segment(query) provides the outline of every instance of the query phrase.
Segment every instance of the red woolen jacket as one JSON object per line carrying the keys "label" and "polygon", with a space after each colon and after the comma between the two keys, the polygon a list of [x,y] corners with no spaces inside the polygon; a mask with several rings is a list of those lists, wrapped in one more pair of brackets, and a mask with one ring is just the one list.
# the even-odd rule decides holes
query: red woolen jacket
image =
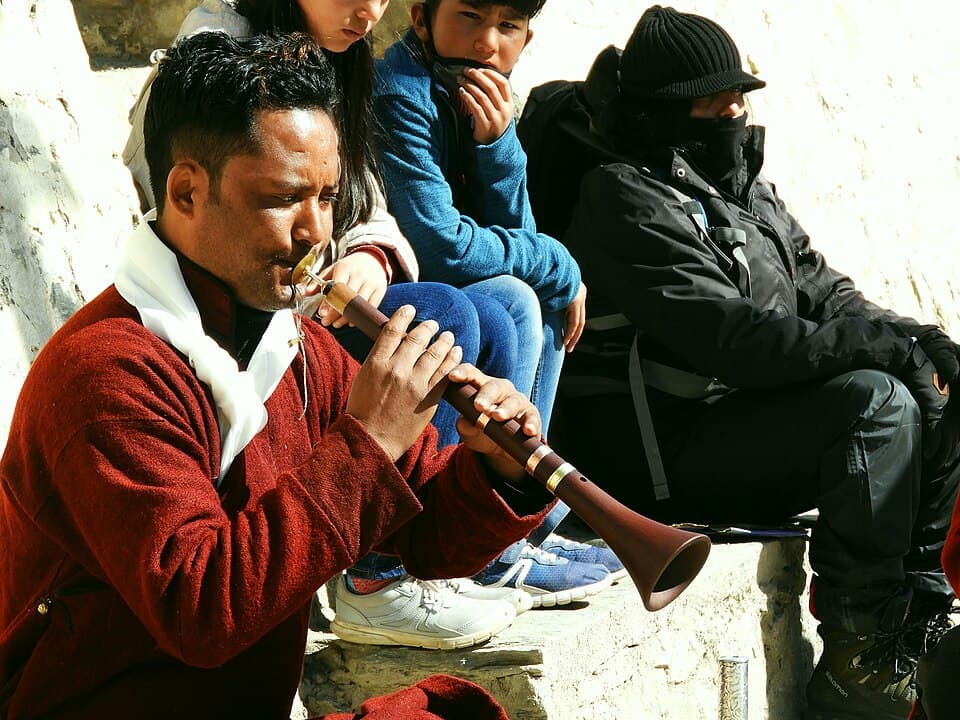
{"label": "red woolen jacket", "polygon": [[946,540],[941,559],[946,576],[956,595],[960,597],[960,498],[958,498],[953,514],[951,523]]}
{"label": "red woolen jacket", "polygon": [[[300,676],[311,595],[329,578],[373,548],[400,555],[409,572],[421,577],[461,576],[474,572],[538,524],[541,515],[518,517],[495,491],[475,455],[463,447],[437,452],[432,426],[396,465],[344,409],[357,366],[321,326],[304,320],[306,364],[299,354],[267,402],[268,424],[239,455],[218,490],[219,432],[209,389],[199,381],[181,355],[142,326],[136,311],[111,287],[72,317],[39,354],[21,391],[0,473],[0,718],[228,717],[287,718]],[[205,326],[230,336],[234,319],[230,299],[215,291],[198,299]]]}

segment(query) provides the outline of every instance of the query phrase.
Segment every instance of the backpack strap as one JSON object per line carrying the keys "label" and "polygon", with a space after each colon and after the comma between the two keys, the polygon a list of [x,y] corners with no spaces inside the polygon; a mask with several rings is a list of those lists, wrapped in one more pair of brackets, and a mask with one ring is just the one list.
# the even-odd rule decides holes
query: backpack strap
{"label": "backpack strap", "polygon": [[[629,390],[640,432],[643,447],[651,477],[655,498],[659,500],[669,499],[670,495],[666,476],[646,393],[642,362],[639,356],[638,345],[639,332],[635,332],[629,353],[628,366]],[[586,320],[586,328],[595,331],[605,331],[633,325],[625,315],[617,313],[593,318]]]}
{"label": "backpack strap", "polygon": [[651,479],[655,500],[664,500],[670,497],[669,489],[646,393],[644,378],[638,351],[638,335],[635,335],[630,351],[628,369],[632,400],[641,435],[642,443],[651,475]]}
{"label": "backpack strap", "polygon": [[[738,264],[737,285],[743,297],[750,298],[752,291],[750,268],[743,249],[746,243],[745,234],[739,229],[723,227],[710,228],[704,206],[699,199],[688,196],[672,185],[666,184],[680,203],[683,211],[693,222],[697,228],[698,236],[710,247],[725,273],[732,269],[734,260]],[[720,246],[722,244],[727,250]]]}

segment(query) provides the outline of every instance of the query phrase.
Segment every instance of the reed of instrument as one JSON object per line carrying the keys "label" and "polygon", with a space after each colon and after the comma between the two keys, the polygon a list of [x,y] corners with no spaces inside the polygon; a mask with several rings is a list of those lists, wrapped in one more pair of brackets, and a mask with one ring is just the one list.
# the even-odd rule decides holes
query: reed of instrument
{"label": "reed of instrument", "polygon": [[[706,536],[665,525],[645,517],[628,508],[601,489],[537,438],[527,436],[515,420],[500,422],[478,411],[472,402],[477,390],[472,385],[450,382],[443,397],[470,422],[475,424],[552,493],[563,501],[606,542],[623,563],[634,582],[647,609],[653,611],[661,609],[678,597],[697,575],[705,563],[712,544]],[[311,271],[309,255],[294,270],[293,283],[316,282],[327,303],[371,339],[376,339],[387,317],[344,284],[324,280]]]}

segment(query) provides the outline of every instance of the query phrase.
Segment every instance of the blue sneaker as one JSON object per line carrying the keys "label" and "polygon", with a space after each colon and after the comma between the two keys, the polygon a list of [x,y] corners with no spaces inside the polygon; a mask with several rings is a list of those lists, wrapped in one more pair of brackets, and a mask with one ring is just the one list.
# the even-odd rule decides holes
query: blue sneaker
{"label": "blue sneaker", "polygon": [[540,545],[541,549],[563,558],[577,562],[603,565],[608,570],[614,582],[626,576],[627,571],[623,564],[611,549],[603,546],[597,546],[579,542],[551,533]]}
{"label": "blue sneaker", "polygon": [[487,587],[510,587],[522,590],[531,595],[534,608],[559,606],[584,599],[608,587],[612,581],[610,573],[601,565],[572,561],[535,547],[527,543],[521,551],[518,559],[512,564],[497,558],[473,578],[476,582]]}

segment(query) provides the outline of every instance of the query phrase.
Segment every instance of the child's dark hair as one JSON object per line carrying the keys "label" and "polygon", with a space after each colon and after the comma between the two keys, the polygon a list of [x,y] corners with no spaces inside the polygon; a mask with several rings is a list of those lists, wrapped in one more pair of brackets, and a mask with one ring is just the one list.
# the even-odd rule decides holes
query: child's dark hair
{"label": "child's dark hair", "polygon": [[[547,0],[489,0],[471,0],[469,1],[479,6],[498,5],[510,7],[518,13],[529,18],[535,17],[542,9]],[[424,9],[430,17],[435,10],[441,0],[423,0]]]}
{"label": "child's dark hair", "polygon": [[212,197],[217,198],[221,173],[228,159],[239,154],[256,152],[258,148],[256,114],[264,110],[313,109],[327,113],[339,129],[339,94],[333,69],[315,42],[308,35],[264,36],[236,39],[221,32],[204,32],[184,39],[171,47],[160,63],[157,76],[152,85],[144,120],[145,152],[158,210],[163,213],[167,177],[177,157],[186,156],[195,160],[209,173]]}
{"label": "child's dark hair", "polygon": [[[349,133],[340,143],[342,169],[339,199],[335,209],[335,234],[339,235],[356,224],[369,220],[382,187],[373,148],[373,126],[372,95],[374,79],[374,57],[369,36],[354,43],[343,53],[323,51],[334,70],[342,95],[343,128]],[[249,20],[254,33],[275,33],[308,32],[307,26],[297,0],[237,0],[237,11]]]}

